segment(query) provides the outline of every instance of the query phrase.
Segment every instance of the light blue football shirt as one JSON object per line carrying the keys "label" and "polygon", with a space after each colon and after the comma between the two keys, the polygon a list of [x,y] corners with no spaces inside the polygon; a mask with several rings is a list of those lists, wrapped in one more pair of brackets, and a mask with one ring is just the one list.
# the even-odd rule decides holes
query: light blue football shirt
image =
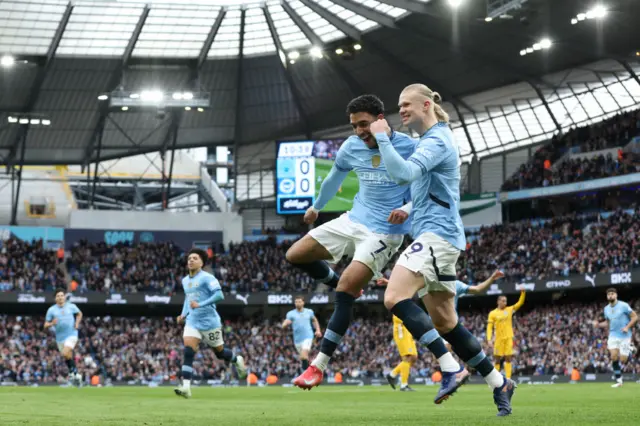
{"label": "light blue football shirt", "polygon": [[312,320],[315,316],[313,310],[304,307],[303,310],[299,312],[296,308],[290,311],[286,314],[286,319],[292,321],[293,339],[295,344],[301,343],[305,340],[312,339],[314,338],[314,331],[312,325]]}
{"label": "light blue football shirt", "polygon": [[[387,222],[388,217],[392,210],[400,208],[410,200],[410,185],[399,185],[393,181],[387,172],[387,165],[382,159],[379,149],[371,149],[358,137],[353,135],[344,142],[337,153],[335,162],[330,172],[323,182],[319,194],[313,206],[320,211],[337,192],[342,182],[352,169],[356,174],[359,182],[359,190],[353,201],[353,207],[348,213],[349,219],[365,226],[373,232],[384,234],[407,234],[410,228],[410,220],[400,225],[394,225]],[[409,158],[414,152],[417,142],[405,133],[393,132],[389,141],[400,155],[405,159]]]}
{"label": "light blue football shirt", "polygon": [[[181,315],[186,317],[186,325],[201,331],[207,331],[221,327],[221,319],[216,308],[215,303],[225,298],[220,285],[215,276],[202,270],[192,277],[188,275],[181,280],[185,295],[185,300]],[[195,309],[190,307],[190,301],[196,301],[201,305]]]}
{"label": "light blue football shirt", "polygon": [[414,154],[405,162],[384,138],[384,134],[376,134],[382,154],[394,180],[399,183],[411,183],[411,197],[413,202],[412,215],[412,234],[415,239],[427,232],[434,233],[447,241],[460,250],[464,250],[466,244],[463,223],[459,213],[460,199],[459,187],[460,183],[460,165],[459,150],[453,134],[447,123],[439,122],[424,133],[421,137]]}
{"label": "light blue football shirt", "polygon": [[47,322],[51,322],[54,318],[58,320],[54,328],[57,342],[63,342],[70,337],[78,337],[78,331],[75,327],[75,314],[80,313],[79,308],[74,304],[66,301],[65,304],[61,307],[56,304],[50,307],[47,311],[45,318]]}
{"label": "light blue football shirt", "polygon": [[611,306],[610,304],[605,307],[604,312],[605,317],[609,322],[609,333],[610,337],[624,339],[631,338],[631,331],[623,332],[622,329],[629,323],[632,310],[628,303],[618,300],[615,305]]}

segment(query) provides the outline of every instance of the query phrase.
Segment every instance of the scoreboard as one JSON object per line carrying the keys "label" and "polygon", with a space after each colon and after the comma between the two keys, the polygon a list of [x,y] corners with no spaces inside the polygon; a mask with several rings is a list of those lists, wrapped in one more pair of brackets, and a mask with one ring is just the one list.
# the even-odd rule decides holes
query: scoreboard
{"label": "scoreboard", "polygon": [[302,214],[314,204],[316,191],[315,172],[315,159],[312,155],[315,141],[297,141],[295,142],[280,142],[277,149],[276,170],[276,202],[278,214]]}

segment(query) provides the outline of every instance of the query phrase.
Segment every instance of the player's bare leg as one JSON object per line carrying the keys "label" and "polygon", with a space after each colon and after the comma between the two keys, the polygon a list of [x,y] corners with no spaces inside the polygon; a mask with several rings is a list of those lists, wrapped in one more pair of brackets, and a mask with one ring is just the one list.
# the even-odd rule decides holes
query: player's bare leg
{"label": "player's bare leg", "polygon": [[323,283],[333,288],[337,287],[340,278],[329,266],[327,261],[332,259],[331,255],[324,246],[322,246],[319,242],[309,235],[305,235],[304,237],[297,241],[287,250],[286,257],[288,262],[305,272],[318,283]]}
{"label": "player's bare leg", "polygon": [[501,375],[494,367],[483,351],[480,343],[458,320],[454,302],[454,294],[446,291],[435,291],[424,295],[423,300],[437,330],[451,345],[455,353],[467,364],[479,372],[494,391],[494,402],[498,409],[498,416],[506,416],[511,414],[511,400],[516,386],[514,382]]}
{"label": "player's bare leg", "polygon": [[192,364],[200,343],[200,339],[188,336],[183,338],[184,348],[184,354],[183,363],[181,371],[182,379],[182,385],[181,385],[174,389],[175,394],[187,398],[191,398],[191,392],[190,385],[193,371]]}
{"label": "player's bare leg", "polygon": [[320,347],[320,351],[307,370],[293,381],[294,385],[308,390],[321,384],[324,372],[334,352],[351,323],[353,306],[356,299],[361,294],[363,289],[372,278],[374,274],[369,267],[362,263],[354,260],[345,270],[340,278],[336,291],[335,309],[328,324]]}
{"label": "player's bare leg", "polygon": [[443,381],[434,403],[439,404],[456,392],[458,388],[468,380],[468,372],[462,368],[446,348],[442,339],[436,330],[430,318],[412,299],[417,292],[424,287],[424,279],[421,274],[413,272],[401,265],[396,265],[393,270],[386,289],[384,301],[386,307],[397,317],[401,320],[407,329],[419,343],[428,348],[437,358],[444,375],[449,374],[456,379]]}

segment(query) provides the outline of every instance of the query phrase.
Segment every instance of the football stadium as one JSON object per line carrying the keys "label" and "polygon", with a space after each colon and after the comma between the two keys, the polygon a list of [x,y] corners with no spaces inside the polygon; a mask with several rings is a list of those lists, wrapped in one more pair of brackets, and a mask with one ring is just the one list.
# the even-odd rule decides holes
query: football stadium
{"label": "football stadium", "polygon": [[517,425],[631,425],[640,422],[640,1],[631,0],[0,0],[0,349],[0,425],[297,425],[489,425],[502,420]]}

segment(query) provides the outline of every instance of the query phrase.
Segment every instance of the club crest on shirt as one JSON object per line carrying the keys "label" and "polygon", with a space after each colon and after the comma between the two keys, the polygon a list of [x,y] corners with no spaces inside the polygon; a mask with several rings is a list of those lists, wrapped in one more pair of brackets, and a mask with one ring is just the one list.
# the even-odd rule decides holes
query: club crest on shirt
{"label": "club crest on shirt", "polygon": [[377,154],[372,156],[371,161],[372,166],[375,168],[379,167],[381,162],[381,156]]}

